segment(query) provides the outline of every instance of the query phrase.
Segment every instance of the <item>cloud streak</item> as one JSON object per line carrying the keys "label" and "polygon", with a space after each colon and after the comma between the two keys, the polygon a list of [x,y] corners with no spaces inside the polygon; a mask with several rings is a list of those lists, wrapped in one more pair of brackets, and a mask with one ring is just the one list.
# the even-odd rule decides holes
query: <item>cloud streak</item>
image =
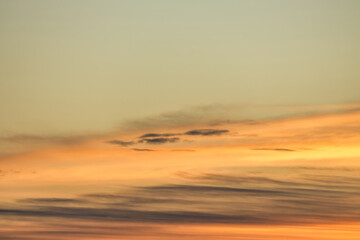
{"label": "cloud streak", "polygon": [[184,133],[185,135],[200,136],[206,136],[221,135],[229,132],[229,130],[225,130],[211,129],[194,129],[196,130],[191,130]]}
{"label": "cloud streak", "polygon": [[288,152],[292,152],[296,151],[296,150],[288,148],[256,148],[252,150],[258,150],[273,151],[281,151]]}
{"label": "cloud streak", "polygon": [[154,151],[156,150],[145,148],[132,148],[133,151],[144,152]]}
{"label": "cloud streak", "polygon": [[142,135],[141,134],[140,138],[150,138],[165,137],[169,137],[181,135],[182,134],[176,133],[147,133]]}
{"label": "cloud streak", "polygon": [[118,145],[126,147],[129,146],[136,144],[136,142],[130,141],[124,141],[116,140],[113,140],[105,142],[110,144],[117,145]]}
{"label": "cloud streak", "polygon": [[[360,198],[360,188],[354,186],[360,185],[360,178],[354,177],[334,185],[330,183],[326,185],[326,180],[339,177],[334,175],[309,178],[307,172],[313,172],[303,170],[296,181],[285,181],[274,178],[259,176],[241,176],[213,174],[205,174],[201,176],[188,178],[187,183],[135,187],[129,190],[116,193],[92,193],[73,198],[37,198],[21,199],[17,202],[23,205],[16,208],[1,208],[0,212],[2,216],[29,217],[54,217],[72,220],[78,219],[117,222],[172,223],[183,224],[197,223],[208,224],[219,223],[269,225],[308,224],[313,222],[322,223],[335,222],[340,220],[353,222],[360,221],[360,203],[351,199]],[[68,206],[68,204],[80,204],[80,206]],[[272,172],[267,171],[261,175],[268,175]],[[288,173],[294,169],[287,169]],[[273,177],[277,177],[274,172]]]}
{"label": "cloud streak", "polygon": [[139,141],[139,143],[156,144],[157,144],[174,143],[179,141],[180,139],[181,138],[174,137],[172,138],[146,138]]}

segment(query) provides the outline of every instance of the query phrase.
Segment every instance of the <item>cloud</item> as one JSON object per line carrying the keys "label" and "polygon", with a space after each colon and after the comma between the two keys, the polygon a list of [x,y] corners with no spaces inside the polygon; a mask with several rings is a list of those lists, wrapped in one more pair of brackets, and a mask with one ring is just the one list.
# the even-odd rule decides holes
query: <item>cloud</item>
{"label": "cloud", "polygon": [[110,141],[106,141],[106,143],[107,143],[115,145],[126,146],[124,147],[128,146],[133,145],[136,143],[132,141],[126,141],[116,140],[112,140]]}
{"label": "cloud", "polygon": [[166,193],[178,195],[195,194],[199,194],[204,195],[204,193],[211,195],[233,194],[250,195],[257,195],[255,194],[264,195],[283,195],[283,194],[287,195],[288,193],[283,191],[268,189],[262,189],[240,188],[234,187],[218,186],[214,186],[192,185],[161,185],[163,186],[147,187],[143,188],[143,190],[152,192],[153,193],[162,193],[162,194]]}
{"label": "cloud", "polygon": [[264,224],[269,223],[269,220],[265,217],[243,214],[231,215],[201,212],[187,211],[166,211],[119,209],[103,208],[55,207],[42,207],[34,210],[23,209],[19,210],[11,209],[0,209],[0,214],[4,216],[35,217],[53,217],[69,219],[82,219],[113,222],[127,222],[170,223],[229,223]]}
{"label": "cloud", "polygon": [[[360,221],[360,196],[358,172],[341,169],[284,168],[276,171],[266,167],[250,172],[245,171],[237,173],[237,168],[227,172],[222,169],[217,172],[192,175],[181,179],[167,178],[161,178],[162,184],[138,186],[117,192],[101,193],[93,192],[71,198],[40,198],[34,194],[32,198],[23,199],[8,205],[2,204],[0,214],[3,222],[12,221],[28,221],[32,223],[45,222],[52,220],[57,221],[51,234],[77,234],[76,231],[60,231],[59,223],[76,223],[80,220],[98,223],[106,222],[126,224],[130,223],[149,224],[157,223],[184,224],[215,224],[220,223],[246,225],[250,224],[265,225],[290,225],[315,223],[320,224],[332,222],[355,223]],[[127,146],[130,150],[147,152],[157,150],[147,148],[152,140],[160,144],[165,144],[178,141],[182,138],[192,140],[214,139],[218,141],[216,137],[231,131],[231,137],[222,143],[227,143],[236,138],[236,134],[249,126],[242,127],[237,129],[229,125],[210,130],[207,126],[185,128],[190,131],[176,133],[178,128],[168,131],[171,133],[151,133],[148,128],[143,135],[139,134],[127,141],[116,140],[108,141],[109,144]],[[285,152],[284,154],[302,150],[305,146],[293,144],[289,139],[293,136],[302,143],[301,132],[293,132],[289,135],[278,136],[278,143],[271,133],[264,137],[260,127],[267,127],[272,130],[272,126],[269,122],[267,126],[253,127],[259,133],[258,138],[253,140],[245,139],[244,149]],[[321,128],[322,136],[327,139],[328,131],[330,136],[343,136],[343,133],[357,133],[359,128]],[[211,169],[202,164],[194,165],[194,169]],[[34,138],[25,137],[22,141],[46,141]],[[184,148],[196,149],[196,145],[192,146],[184,144]],[[319,124],[312,127],[317,130],[323,121],[320,119]],[[202,157],[201,150],[197,154],[190,157]],[[313,136],[309,132],[309,138],[313,141]],[[133,148],[137,144],[144,148]],[[147,164],[156,169],[157,165]],[[138,153],[144,157],[148,153]],[[0,238],[4,236],[0,228]],[[3,169],[0,175],[7,174]],[[294,122],[295,130],[299,124]],[[138,183],[145,180],[141,180],[133,181]],[[54,239],[49,236],[43,239]],[[299,164],[297,160],[291,164]],[[136,162],[137,166],[145,166]],[[31,158],[25,155],[26,160]],[[115,185],[119,182],[110,182]],[[137,232],[136,227],[132,232]],[[16,176],[10,180],[19,178]],[[261,146],[265,148],[255,148]]]}
{"label": "cloud", "polygon": [[292,182],[282,181],[274,179],[268,177],[258,176],[239,176],[227,175],[210,173],[199,175],[192,175],[185,172],[180,172],[175,175],[185,178],[193,180],[198,180],[204,182],[213,182],[225,184],[233,183],[235,182],[245,184],[249,183],[264,184],[274,184],[289,185],[293,185],[293,183]]}
{"label": "cloud", "polygon": [[206,136],[217,135],[221,135],[229,132],[229,130],[225,130],[211,129],[194,129],[196,130],[191,130],[184,133],[186,135],[195,135]]}
{"label": "cloud", "polygon": [[148,134],[144,134],[139,137],[142,138],[147,138],[162,137],[170,137],[180,135],[182,134],[176,133],[146,133]]}
{"label": "cloud", "polygon": [[157,144],[174,143],[179,141],[180,139],[181,138],[174,137],[172,138],[146,138],[139,141],[139,143],[156,144]]}
{"label": "cloud", "polygon": [[139,129],[147,130],[153,128],[163,128],[196,125],[200,124],[204,126],[213,126],[231,123],[238,123],[246,125],[260,124],[266,121],[286,118],[286,119],[302,117],[308,117],[327,114],[333,114],[359,111],[359,104],[331,105],[262,105],[221,104],[213,104],[209,105],[195,106],[194,107],[176,111],[172,111],[152,116],[146,117],[142,119],[129,120],[122,123],[122,128],[127,130],[132,129],[141,130]]}
{"label": "cloud", "polygon": [[273,151],[279,151],[292,152],[297,150],[286,148],[256,148],[252,150],[258,150]]}
{"label": "cloud", "polygon": [[[84,239],[101,239],[111,237],[111,239],[127,236],[156,236],[163,235],[164,231],[161,227],[157,227],[152,225],[146,226],[138,224],[117,224],[114,226],[109,226],[108,222],[102,223],[98,221],[96,225],[92,224],[90,226],[85,223],[80,221],[68,223],[55,223],[47,219],[46,223],[39,224],[38,228],[32,229],[22,228],[22,230],[1,232],[0,236],[2,240],[20,240],[59,239],[63,240]],[[166,236],[173,236],[170,231]]]}
{"label": "cloud", "polygon": [[132,148],[133,151],[156,151],[152,149],[142,148]]}
{"label": "cloud", "polygon": [[[190,130],[186,132],[182,133],[148,133],[144,134],[139,137],[141,140],[138,141],[138,143],[157,144],[161,144],[178,142],[180,139],[179,137],[175,137],[173,136],[190,135],[194,136],[198,135],[203,136],[208,136],[221,135],[225,133],[229,132],[229,130],[207,129],[196,129],[194,130]],[[114,143],[120,142],[120,144],[126,143],[125,144],[129,143],[134,144],[134,142],[126,142],[115,140],[107,142],[109,143],[116,142]]]}
{"label": "cloud", "polygon": [[226,105],[218,104],[198,106],[182,110],[168,112],[153,116],[143,118],[143,119],[130,120],[122,123],[122,128],[127,129],[134,129],[138,130],[140,129],[147,130],[153,128],[158,128],[160,127],[165,128],[172,127],[187,126],[195,124],[200,124],[208,126],[221,123],[227,122],[233,119],[239,119],[244,112],[240,110],[244,108],[244,106]]}
{"label": "cloud", "polygon": [[[193,223],[210,224],[216,223],[270,225],[293,225],[313,223],[325,223],[342,221],[359,222],[360,218],[359,212],[360,202],[354,200],[360,198],[360,178],[355,176],[345,176],[350,172],[338,171],[325,171],[322,176],[312,174],[318,170],[289,168],[284,169],[262,168],[263,172],[256,175],[242,175],[208,173],[194,177],[184,174],[188,178],[181,184],[163,184],[151,186],[140,186],[117,192],[84,194],[74,198],[34,198],[18,200],[18,208],[1,208],[0,212],[2,216],[53,218],[60,218],[70,222],[79,219],[103,222],[126,223],[180,223],[189,224]],[[277,171],[285,171],[292,174],[291,180],[280,180]],[[332,182],[344,176],[344,181]],[[80,206],[69,205],[69,203],[81,203]]]}
{"label": "cloud", "polygon": [[186,132],[182,133],[148,133],[144,134],[139,137],[142,140],[134,141],[127,141],[115,140],[107,141],[107,143],[119,145],[124,146],[128,146],[133,145],[139,143],[153,144],[157,144],[174,143],[180,141],[180,137],[172,137],[175,136],[185,135],[198,136],[216,136],[224,134],[229,132],[229,130],[209,129],[197,129],[193,130],[190,130]]}
{"label": "cloud", "polygon": [[[300,142],[303,144],[312,144],[315,140],[322,142],[330,140],[353,139],[358,135],[360,128],[356,121],[351,121],[351,118],[355,119],[359,113],[359,104],[348,104],[346,105],[290,106],[228,105],[212,105],[196,107],[181,111],[169,112],[155,116],[124,123],[121,129],[115,129],[114,131],[95,134],[73,135],[51,135],[21,134],[10,136],[0,136],[0,140],[6,146],[1,149],[0,158],[3,159],[16,155],[33,151],[42,146],[45,148],[49,145],[74,145],[86,143],[88,141],[109,139],[108,143],[123,146],[131,146],[133,141],[136,144],[139,138],[130,139],[129,141],[124,141],[120,139],[111,140],[110,138],[121,133],[131,133],[132,130],[146,132],[139,137],[141,138],[160,138],[182,136],[212,136],[225,134],[227,130],[222,130],[210,129],[215,126],[227,128],[236,133],[238,127],[247,129],[254,128],[254,132],[247,133],[243,136],[258,136],[256,141],[261,141],[265,142],[274,141],[283,142],[284,138],[289,142]],[[330,118],[338,116],[340,121],[336,124],[320,120],[324,125],[318,125],[297,131],[292,135],[276,137],[276,136],[265,139],[255,128],[254,123],[264,126],[277,122],[300,120],[310,121],[312,118],[315,122],[322,118]],[[174,132],[164,133],[148,132],[153,130],[155,126],[158,129],[168,129],[173,127]],[[196,128],[191,126],[196,126],[201,129],[196,129],[190,130],[184,133],[177,133],[178,129],[186,127],[191,128]],[[281,151],[280,147],[277,151]]]}
{"label": "cloud", "polygon": [[76,203],[84,203],[84,201],[80,199],[68,198],[27,198],[25,199],[21,199],[18,201],[23,203],[40,204],[59,204]]}

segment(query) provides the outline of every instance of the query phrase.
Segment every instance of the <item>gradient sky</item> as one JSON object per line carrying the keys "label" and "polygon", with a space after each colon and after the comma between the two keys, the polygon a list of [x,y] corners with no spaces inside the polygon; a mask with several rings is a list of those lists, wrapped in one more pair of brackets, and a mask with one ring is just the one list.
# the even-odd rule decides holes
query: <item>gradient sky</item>
{"label": "gradient sky", "polygon": [[250,0],[235,1],[191,0],[125,0],[121,1],[69,0],[0,0],[0,240],[76,240],[225,239],[356,240],[360,237],[360,1],[342,0]]}
{"label": "gradient sky", "polygon": [[332,104],[359,101],[360,28],[359,1],[230,1],[200,1],[72,1],[33,1],[1,0],[0,5],[1,57],[0,72],[1,84],[0,88],[1,132],[9,134],[36,133],[67,133],[110,130],[117,126],[124,119],[141,117],[201,105],[225,103],[256,104]]}

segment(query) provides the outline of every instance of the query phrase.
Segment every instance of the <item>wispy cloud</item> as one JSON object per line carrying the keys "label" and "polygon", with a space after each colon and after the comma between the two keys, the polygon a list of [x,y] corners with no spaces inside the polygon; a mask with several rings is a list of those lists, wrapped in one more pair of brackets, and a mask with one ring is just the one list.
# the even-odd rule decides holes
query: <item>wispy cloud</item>
{"label": "wispy cloud", "polygon": [[176,137],[170,138],[166,138],[160,137],[162,138],[145,138],[139,141],[139,143],[156,144],[172,143],[177,142],[181,139]]}
{"label": "wispy cloud", "polygon": [[156,150],[145,148],[132,148],[133,151],[145,152],[154,151]]}
{"label": "wispy cloud", "polygon": [[[354,186],[360,185],[360,178],[354,177],[348,179],[335,185],[326,181],[331,178],[336,179],[341,176],[331,175],[310,178],[308,173],[314,172],[310,170],[304,170],[297,176],[296,181],[287,181],[276,179],[277,174],[271,174],[274,178],[261,176],[272,173],[265,168],[259,176],[236,176],[229,174],[204,174],[195,178],[190,178],[182,184],[170,184],[135,187],[129,190],[116,193],[95,193],[87,194],[74,198],[39,198],[21,199],[17,202],[24,205],[14,208],[1,208],[0,213],[4,216],[31,217],[54,217],[68,219],[81,219],[116,222],[181,223],[217,223],[274,225],[303,224],[314,222],[360,221],[360,203],[351,199],[360,198],[360,188]],[[81,206],[68,206],[69,203],[81,204]],[[286,172],[290,174],[293,170],[290,167]],[[343,176],[344,172],[340,171],[339,173]]]}
{"label": "wispy cloud", "polygon": [[40,204],[65,204],[80,203],[84,203],[84,200],[79,199],[65,198],[27,198],[25,199],[20,199],[19,202],[21,203]]}
{"label": "wispy cloud", "polygon": [[126,147],[129,146],[136,144],[136,142],[132,141],[126,141],[116,140],[113,140],[105,142],[110,144],[124,146]]}
{"label": "wispy cloud", "polygon": [[291,152],[296,151],[296,150],[288,148],[256,148],[252,150],[258,150],[273,151],[280,151]]}
{"label": "wispy cloud", "polygon": [[[297,229],[306,226],[325,224],[330,227],[339,223],[352,225],[360,222],[360,187],[360,169],[339,167],[325,168],[307,166],[301,167],[270,167],[261,166],[257,167],[219,169],[214,172],[200,172],[196,170],[189,172],[178,172],[170,178],[162,179],[161,183],[155,184],[143,183],[116,190],[108,190],[84,193],[70,197],[42,197],[22,198],[10,204],[2,204],[0,211],[1,219],[16,224],[28,225],[35,224],[39,228],[19,229],[15,232],[8,232],[5,227],[0,227],[0,237],[11,239],[28,240],[55,238],[64,239],[79,239],[114,238],[130,236],[136,237],[139,231],[148,236],[173,236],[181,239],[188,237],[192,239],[195,233],[189,229],[186,236],[183,230],[174,231],[173,235],[169,234],[167,225],[175,226],[208,227],[200,232],[199,239],[210,239],[215,236],[207,232],[213,226],[237,226],[237,228],[244,228],[250,225],[256,229],[270,226],[274,229],[293,226]],[[151,149],[137,149],[137,151],[151,151]],[[216,235],[224,240],[227,235]],[[265,239],[260,234],[258,239]]]}
{"label": "wispy cloud", "polygon": [[191,130],[184,133],[186,135],[195,135],[204,136],[221,135],[229,132],[229,130],[225,130],[211,129],[194,129],[196,130]]}
{"label": "wispy cloud", "polygon": [[170,137],[180,135],[182,134],[176,133],[147,133],[142,135],[141,134],[140,138],[149,138],[164,137]]}

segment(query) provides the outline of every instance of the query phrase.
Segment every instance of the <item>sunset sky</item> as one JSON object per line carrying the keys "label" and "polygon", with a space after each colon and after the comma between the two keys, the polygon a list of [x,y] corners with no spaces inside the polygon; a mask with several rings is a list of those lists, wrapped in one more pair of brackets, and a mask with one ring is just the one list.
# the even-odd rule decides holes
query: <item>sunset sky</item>
{"label": "sunset sky", "polygon": [[0,240],[204,240],[277,240],[281,239],[308,240],[360,240],[360,1],[348,0],[89,0],[0,0]]}

